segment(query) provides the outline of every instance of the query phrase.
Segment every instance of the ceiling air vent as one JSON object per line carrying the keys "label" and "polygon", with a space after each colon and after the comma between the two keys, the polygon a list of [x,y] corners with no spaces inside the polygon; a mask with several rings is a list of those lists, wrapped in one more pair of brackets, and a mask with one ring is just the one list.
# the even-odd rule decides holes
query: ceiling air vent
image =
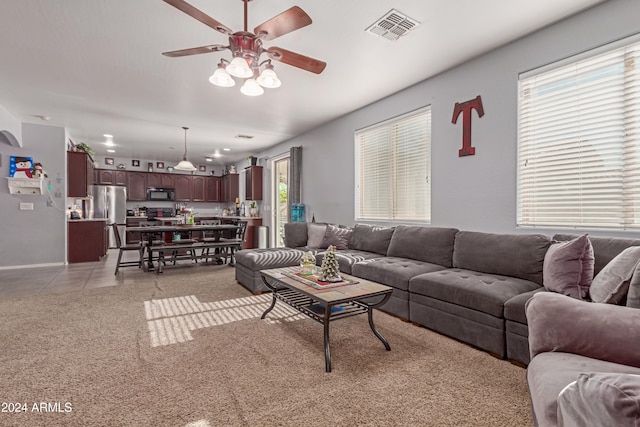
{"label": "ceiling air vent", "polygon": [[244,134],[239,134],[234,137],[238,139],[243,139],[248,140],[253,138],[255,136]]}
{"label": "ceiling air vent", "polygon": [[405,35],[419,25],[419,22],[394,9],[392,9],[364,31],[389,40],[394,41]]}

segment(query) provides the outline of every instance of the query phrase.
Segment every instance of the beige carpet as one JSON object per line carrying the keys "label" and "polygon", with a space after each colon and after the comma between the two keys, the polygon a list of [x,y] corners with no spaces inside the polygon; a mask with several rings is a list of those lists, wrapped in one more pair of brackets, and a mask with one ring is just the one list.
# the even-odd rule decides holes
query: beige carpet
{"label": "beige carpet", "polygon": [[330,333],[334,372],[325,374],[321,325],[279,309],[267,321],[258,319],[267,298],[255,297],[235,282],[232,268],[225,265],[167,270],[163,276],[130,272],[140,278],[132,284],[67,293],[0,300],[0,401],[26,403],[26,412],[13,413],[0,412],[0,425],[24,426],[265,426],[294,425],[449,426],[532,426],[524,370],[468,346],[379,312],[374,315],[378,328],[393,348],[389,353],[369,329],[365,315],[334,322]]}

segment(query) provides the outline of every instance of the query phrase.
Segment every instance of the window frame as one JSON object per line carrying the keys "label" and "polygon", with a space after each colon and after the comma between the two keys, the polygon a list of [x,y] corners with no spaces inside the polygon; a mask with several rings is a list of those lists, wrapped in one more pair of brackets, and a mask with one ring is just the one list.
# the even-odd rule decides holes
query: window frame
{"label": "window frame", "polygon": [[[431,173],[432,123],[432,109],[430,104],[354,131],[354,217],[356,222],[387,223],[404,223],[431,224]],[[426,167],[425,187],[426,191],[424,195],[426,206],[423,206],[425,216],[421,218],[414,218],[402,217],[398,215],[398,195],[404,192],[394,190],[394,185],[390,185],[390,203],[386,217],[376,217],[364,215],[361,209],[361,190],[360,192],[362,169],[362,156],[360,144],[360,135],[368,131],[372,132],[382,128],[392,128],[400,123],[422,115],[427,119],[421,132],[426,132],[426,144],[424,156]],[[398,172],[398,164],[399,150],[397,150],[398,139],[390,139],[389,144],[397,146],[395,150],[391,146],[393,158],[390,165],[391,171],[390,175],[396,179],[392,183],[398,182],[398,176],[403,174]],[[410,179],[405,176],[405,184]],[[414,169],[419,172],[418,168]]]}
{"label": "window frame", "polygon": [[[518,95],[516,179],[516,226],[522,228],[561,228],[578,229],[629,230],[640,231],[640,208],[634,208],[637,212],[630,216],[626,210],[628,204],[640,205],[640,188],[630,193],[622,191],[619,196],[613,197],[600,195],[591,202],[558,205],[558,216],[549,215],[550,210],[543,207],[542,184],[533,183],[538,194],[526,198],[523,194],[529,182],[523,182],[528,175],[532,180],[535,175],[529,175],[524,171],[525,161],[533,160],[533,155],[524,156],[523,152],[530,150],[539,155],[545,148],[535,148],[545,138],[539,137],[527,138],[523,135],[531,126],[524,117],[525,113],[533,114],[543,112],[545,107],[538,106],[528,110],[523,88],[533,79],[553,78],[553,74],[568,70],[564,82],[574,82],[576,89],[568,92],[561,100],[568,100],[580,94],[588,84],[590,75],[589,66],[598,69],[595,65],[607,55],[616,58],[607,66],[613,69],[621,67],[622,72],[618,71],[616,75],[623,90],[621,98],[625,101],[629,96],[640,101],[640,97],[631,85],[631,96],[626,91],[630,81],[640,83],[640,34],[618,40],[544,66],[522,73],[518,77]],[[632,114],[632,129],[639,130],[640,106],[629,107],[626,102],[619,102],[616,107],[621,109],[621,113],[605,122],[612,126],[621,121],[626,123],[622,126],[624,136],[597,146],[599,133],[590,129],[587,120],[577,120],[583,117],[582,105],[569,111],[579,111],[578,118],[566,123],[579,123],[579,142],[572,144],[583,146],[582,150],[597,151],[590,155],[603,164],[596,167],[588,166],[587,157],[578,161],[576,166],[563,166],[562,171],[569,172],[577,169],[585,178],[604,183],[617,182],[618,188],[626,188],[628,181],[632,181],[634,172],[624,171],[619,178],[597,178],[598,174],[605,175],[609,158],[600,153],[604,149],[616,150],[625,153],[632,147],[636,152],[635,158],[630,160],[623,154],[618,157],[623,158],[625,168],[630,167],[640,175],[640,138],[627,138],[628,120],[621,119]],[[591,186],[580,182],[578,192],[583,199],[590,197]],[[627,55],[634,57],[633,79],[627,80]],[[541,84],[532,88],[539,90],[559,85],[564,79],[558,78],[545,86]],[[598,221],[596,212],[598,208],[612,212],[611,218],[603,218]],[[561,216],[577,210],[578,214],[571,224]],[[559,150],[562,145],[571,145],[569,137],[551,146]],[[608,100],[614,98],[615,89],[610,89],[602,96]],[[561,197],[560,189],[554,188],[547,197]],[[591,81],[600,84],[607,79],[603,73]],[[541,133],[547,126],[536,126],[530,133]],[[579,179],[565,179],[561,182],[576,185]],[[554,160],[571,158],[565,151]],[[527,209],[538,210],[543,213],[526,213]],[[606,112],[615,111],[615,107],[607,107]],[[569,74],[571,67],[575,68],[574,74]],[[561,132],[551,133],[556,138]],[[615,199],[615,204],[606,204]],[[549,219],[544,219],[545,212]],[[549,167],[546,163],[542,168]]]}

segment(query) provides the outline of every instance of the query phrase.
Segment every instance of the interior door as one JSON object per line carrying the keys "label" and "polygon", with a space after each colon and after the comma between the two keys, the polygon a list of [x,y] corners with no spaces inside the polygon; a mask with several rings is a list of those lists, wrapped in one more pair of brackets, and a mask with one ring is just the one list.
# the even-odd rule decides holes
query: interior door
{"label": "interior door", "polygon": [[288,203],[288,182],[290,158],[288,153],[273,159],[273,189],[274,193],[272,197],[274,209],[273,210],[273,241],[272,243],[274,247],[284,247],[284,226],[289,220]]}

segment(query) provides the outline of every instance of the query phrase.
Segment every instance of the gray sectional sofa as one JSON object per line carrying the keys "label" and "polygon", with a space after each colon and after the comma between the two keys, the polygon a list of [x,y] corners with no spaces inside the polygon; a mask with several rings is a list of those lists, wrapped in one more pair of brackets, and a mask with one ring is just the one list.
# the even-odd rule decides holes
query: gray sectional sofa
{"label": "gray sectional sofa", "polygon": [[[462,231],[452,228],[401,225],[391,228],[357,224],[352,229],[342,227],[340,232],[349,233],[347,245],[337,250],[337,256],[342,272],[388,285],[393,288],[392,298],[380,309],[401,318],[439,332],[504,358],[526,365],[530,359],[525,304],[534,294],[546,291],[543,285],[543,262],[552,239],[542,234],[502,234]],[[320,266],[324,249],[329,242],[320,242],[310,232],[322,224],[290,223],[285,225],[285,248],[256,249],[240,251],[236,256],[236,280],[253,292],[267,291],[258,272],[263,269],[297,265],[304,251],[313,251]],[[640,240],[622,239],[592,238],[597,272],[614,257],[629,245],[640,246]],[[556,235],[555,240],[567,240],[576,236]]]}

